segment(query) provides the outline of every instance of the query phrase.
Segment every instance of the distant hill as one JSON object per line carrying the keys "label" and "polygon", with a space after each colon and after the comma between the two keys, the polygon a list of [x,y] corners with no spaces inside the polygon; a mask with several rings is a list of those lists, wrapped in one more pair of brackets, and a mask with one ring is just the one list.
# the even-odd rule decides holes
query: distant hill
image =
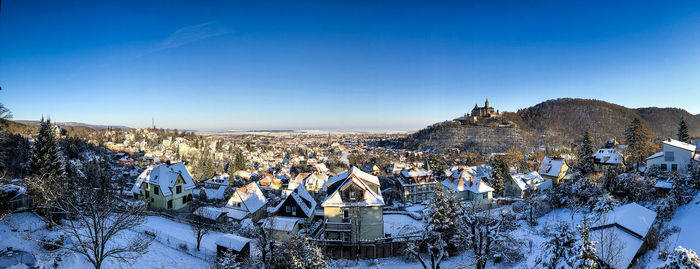
{"label": "distant hill", "polygon": [[598,100],[563,98],[564,99],[549,100],[528,108],[521,109],[516,112],[506,112],[502,114],[503,121],[510,123],[499,126],[486,126],[465,124],[455,121],[448,121],[432,125],[409,136],[404,142],[404,146],[411,149],[441,151],[451,148],[484,153],[505,151],[512,145],[528,151],[534,149],[570,147],[571,143],[581,139],[582,134],[588,129],[597,147],[611,137],[623,142],[624,138],[623,132],[634,118],[639,118],[654,134],[658,138],[675,137],[680,119],[684,118],[687,122],[691,136],[700,136],[700,118],[693,115],[682,109],[674,108],[658,108],[654,107],[633,109]]}
{"label": "distant hill", "polygon": [[[103,130],[109,128],[127,130],[129,130],[134,129],[126,126],[122,126],[116,125],[117,126],[105,125],[95,125],[83,123],[75,122],[57,122],[56,124],[62,127],[83,127],[95,130]],[[39,125],[40,121],[22,120],[16,120],[15,122],[21,123],[30,126],[35,126]]]}

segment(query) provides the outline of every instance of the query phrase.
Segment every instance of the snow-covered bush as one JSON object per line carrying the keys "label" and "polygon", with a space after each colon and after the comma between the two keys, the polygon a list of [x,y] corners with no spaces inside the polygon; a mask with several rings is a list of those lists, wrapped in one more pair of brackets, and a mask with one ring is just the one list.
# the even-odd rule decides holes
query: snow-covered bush
{"label": "snow-covered bush", "polygon": [[636,173],[623,173],[618,176],[615,182],[611,183],[610,192],[617,197],[623,200],[630,202],[648,201],[653,198],[655,189],[654,186],[656,182],[655,178],[644,177]]}
{"label": "snow-covered bush", "polygon": [[684,248],[681,246],[677,246],[673,252],[667,254],[664,264],[657,268],[670,269],[696,269],[700,268],[700,259],[696,253],[693,250]]}
{"label": "snow-covered bush", "polygon": [[521,213],[527,210],[528,208],[527,204],[525,202],[521,201],[517,201],[513,203],[511,207],[514,213]]}
{"label": "snow-covered bush", "polygon": [[609,211],[620,205],[620,202],[609,194],[604,194],[602,195],[597,197],[597,201],[592,209],[593,212],[598,213],[604,213]]}
{"label": "snow-covered bush", "polygon": [[676,209],[678,208],[678,204],[677,199],[672,196],[668,196],[660,199],[657,201],[655,210],[660,218],[667,220],[671,219],[675,213]]}
{"label": "snow-covered bush", "polygon": [[560,224],[555,226],[550,240],[542,244],[540,256],[536,260],[536,265],[541,268],[569,268],[573,265],[570,264],[570,258],[575,256],[577,254],[575,249],[576,237],[573,230],[567,224]]}

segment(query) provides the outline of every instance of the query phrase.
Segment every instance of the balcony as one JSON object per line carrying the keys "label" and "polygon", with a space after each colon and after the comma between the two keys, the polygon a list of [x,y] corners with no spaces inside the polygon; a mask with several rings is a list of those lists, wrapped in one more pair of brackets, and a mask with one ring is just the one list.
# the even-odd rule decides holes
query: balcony
{"label": "balcony", "polygon": [[326,221],[325,226],[326,224],[326,231],[330,231],[347,232],[351,231],[351,222],[330,222]]}

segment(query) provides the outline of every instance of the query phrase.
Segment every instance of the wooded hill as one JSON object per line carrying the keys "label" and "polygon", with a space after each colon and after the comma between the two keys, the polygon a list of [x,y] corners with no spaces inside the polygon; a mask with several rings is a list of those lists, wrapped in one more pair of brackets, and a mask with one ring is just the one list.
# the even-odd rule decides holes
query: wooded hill
{"label": "wooded hill", "polygon": [[514,123],[513,127],[482,126],[462,123],[455,121],[448,121],[435,124],[410,135],[403,143],[406,148],[417,150],[445,151],[450,148],[483,153],[502,152],[513,146],[526,151],[545,149],[570,148],[573,142],[580,140],[586,129],[590,132],[595,146],[599,146],[612,137],[624,144],[624,131],[634,118],[639,118],[659,140],[671,137],[675,138],[681,117],[687,122],[691,136],[700,137],[700,118],[682,109],[674,108],[658,108],[654,107],[633,109],[598,100],[563,98],[543,102],[534,106],[513,112],[502,113],[503,120]]}

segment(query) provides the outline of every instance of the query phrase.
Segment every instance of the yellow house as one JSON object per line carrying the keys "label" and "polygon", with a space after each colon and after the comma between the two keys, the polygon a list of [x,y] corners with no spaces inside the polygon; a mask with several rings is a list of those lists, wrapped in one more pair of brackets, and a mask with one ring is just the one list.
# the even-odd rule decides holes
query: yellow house
{"label": "yellow house", "polygon": [[551,179],[554,184],[558,184],[561,183],[567,172],[570,167],[564,158],[560,158],[544,157],[544,158],[538,172],[542,177],[547,179]]}
{"label": "yellow house", "polygon": [[138,176],[132,189],[134,198],[142,200],[148,203],[149,207],[180,211],[184,211],[188,209],[189,202],[193,200],[193,190],[195,186],[194,182],[188,170],[182,162],[171,164],[151,165],[143,172]]}
{"label": "yellow house", "polygon": [[380,185],[377,177],[362,171],[355,166],[350,169],[328,180],[326,187],[329,194],[321,205],[324,211],[325,238],[331,240],[339,240],[356,243],[360,241],[377,239],[384,237],[383,208],[384,202],[379,190]]}

